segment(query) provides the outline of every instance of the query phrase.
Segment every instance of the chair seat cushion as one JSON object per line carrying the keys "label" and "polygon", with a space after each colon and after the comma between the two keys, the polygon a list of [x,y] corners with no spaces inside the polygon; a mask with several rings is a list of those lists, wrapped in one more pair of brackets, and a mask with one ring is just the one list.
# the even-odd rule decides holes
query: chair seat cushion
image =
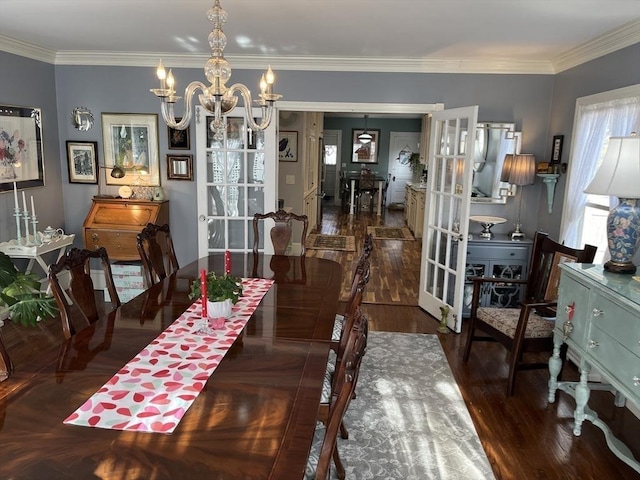
{"label": "chair seat cushion", "polygon": [[[510,338],[514,338],[520,314],[520,308],[508,308],[480,307],[477,311],[477,318],[498,330]],[[550,319],[542,317],[531,311],[525,333],[525,338],[546,338],[552,336],[555,323],[554,319]]]}
{"label": "chair seat cushion", "polygon": [[305,469],[304,480],[314,480],[316,476],[317,467],[325,435],[325,426],[321,422],[317,422],[312,444],[308,458],[307,465]]}
{"label": "chair seat cushion", "polygon": [[328,404],[330,400],[332,383],[333,375],[335,371],[336,356],[334,352],[330,351],[328,362],[327,364],[323,381],[323,385],[320,404]]}
{"label": "chair seat cushion", "polygon": [[331,341],[334,342],[339,342],[340,340],[342,330],[344,322],[344,315],[340,314],[336,314],[335,317],[332,334]]}

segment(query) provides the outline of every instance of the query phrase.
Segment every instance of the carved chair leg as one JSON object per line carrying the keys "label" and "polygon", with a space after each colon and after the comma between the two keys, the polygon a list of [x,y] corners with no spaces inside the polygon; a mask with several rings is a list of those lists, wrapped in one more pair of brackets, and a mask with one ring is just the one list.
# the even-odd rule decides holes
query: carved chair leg
{"label": "carved chair leg", "polygon": [[341,421],[340,428],[340,434],[342,439],[348,439],[349,437],[349,436],[348,429],[347,431],[345,424],[344,426],[344,421]]}
{"label": "carved chair leg", "polygon": [[346,476],[346,474],[345,469],[341,461],[338,450],[337,445],[336,445],[334,449],[333,456],[334,463],[336,468],[336,472],[339,479],[341,480],[345,480]]}

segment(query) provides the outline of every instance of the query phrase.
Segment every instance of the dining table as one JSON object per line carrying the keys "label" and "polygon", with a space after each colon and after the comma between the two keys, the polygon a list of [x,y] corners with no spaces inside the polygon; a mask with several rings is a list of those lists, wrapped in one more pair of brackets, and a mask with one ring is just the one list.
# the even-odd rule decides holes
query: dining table
{"label": "dining table", "polygon": [[[264,279],[266,292],[208,379],[200,375],[201,389],[171,433],[105,428],[68,423],[93,397],[99,394],[136,360],[177,324],[180,320],[199,313],[198,299],[189,298],[192,283],[202,271],[225,272],[225,253],[214,253],[192,262],[61,343],[36,354],[0,385],[0,479],[261,479],[302,479],[314,434],[333,325],[340,292],[342,267],[334,261],[318,258],[272,256],[240,252],[231,254],[231,274],[247,279]],[[98,404],[105,412],[127,410],[115,400]],[[154,398],[166,399],[171,389],[166,382],[167,391],[154,390]],[[169,368],[165,375],[175,375],[178,370]]]}
{"label": "dining table", "polygon": [[360,180],[364,178],[373,182],[377,185],[377,205],[376,216],[381,216],[383,193],[384,187],[386,180],[383,176],[376,174],[369,175],[364,177],[358,173],[349,173],[346,177],[346,181],[350,183],[349,196],[349,214],[351,215],[355,214],[355,197]]}

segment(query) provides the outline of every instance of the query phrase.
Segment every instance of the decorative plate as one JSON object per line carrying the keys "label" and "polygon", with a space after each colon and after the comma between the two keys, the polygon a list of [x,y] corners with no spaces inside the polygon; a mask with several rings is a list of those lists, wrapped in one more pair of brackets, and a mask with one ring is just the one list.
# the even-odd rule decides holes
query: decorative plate
{"label": "decorative plate", "polygon": [[125,185],[126,186],[121,186],[118,191],[120,197],[127,199],[131,197],[133,192],[131,188],[130,187]]}
{"label": "decorative plate", "polygon": [[483,224],[495,224],[493,225],[504,223],[508,220],[507,219],[502,217],[488,216],[470,216],[468,220]]}

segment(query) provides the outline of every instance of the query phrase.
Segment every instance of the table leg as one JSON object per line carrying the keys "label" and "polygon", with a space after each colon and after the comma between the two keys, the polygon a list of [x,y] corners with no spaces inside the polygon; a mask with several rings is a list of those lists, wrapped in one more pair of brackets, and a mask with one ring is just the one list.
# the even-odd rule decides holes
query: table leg
{"label": "table leg", "polygon": [[562,368],[562,360],[560,357],[560,351],[562,343],[561,339],[554,339],[554,344],[553,353],[549,360],[549,368],[550,376],[548,384],[549,391],[548,394],[548,399],[549,403],[555,403],[556,392],[558,388],[558,377]]}
{"label": "table leg", "polygon": [[576,408],[574,412],[574,426],[573,433],[576,437],[581,435],[581,428],[583,421],[588,417],[585,413],[585,407],[589,399],[590,391],[588,384],[588,377],[590,370],[590,365],[584,362],[581,362],[580,369],[580,380],[575,389],[575,394]]}
{"label": "table leg", "polygon": [[378,184],[378,193],[377,212],[377,216],[381,216],[382,200],[383,181],[379,181]]}
{"label": "table leg", "polygon": [[350,199],[350,209],[349,214],[352,215],[356,212],[354,211],[355,191],[355,180],[353,179],[351,180]]}

